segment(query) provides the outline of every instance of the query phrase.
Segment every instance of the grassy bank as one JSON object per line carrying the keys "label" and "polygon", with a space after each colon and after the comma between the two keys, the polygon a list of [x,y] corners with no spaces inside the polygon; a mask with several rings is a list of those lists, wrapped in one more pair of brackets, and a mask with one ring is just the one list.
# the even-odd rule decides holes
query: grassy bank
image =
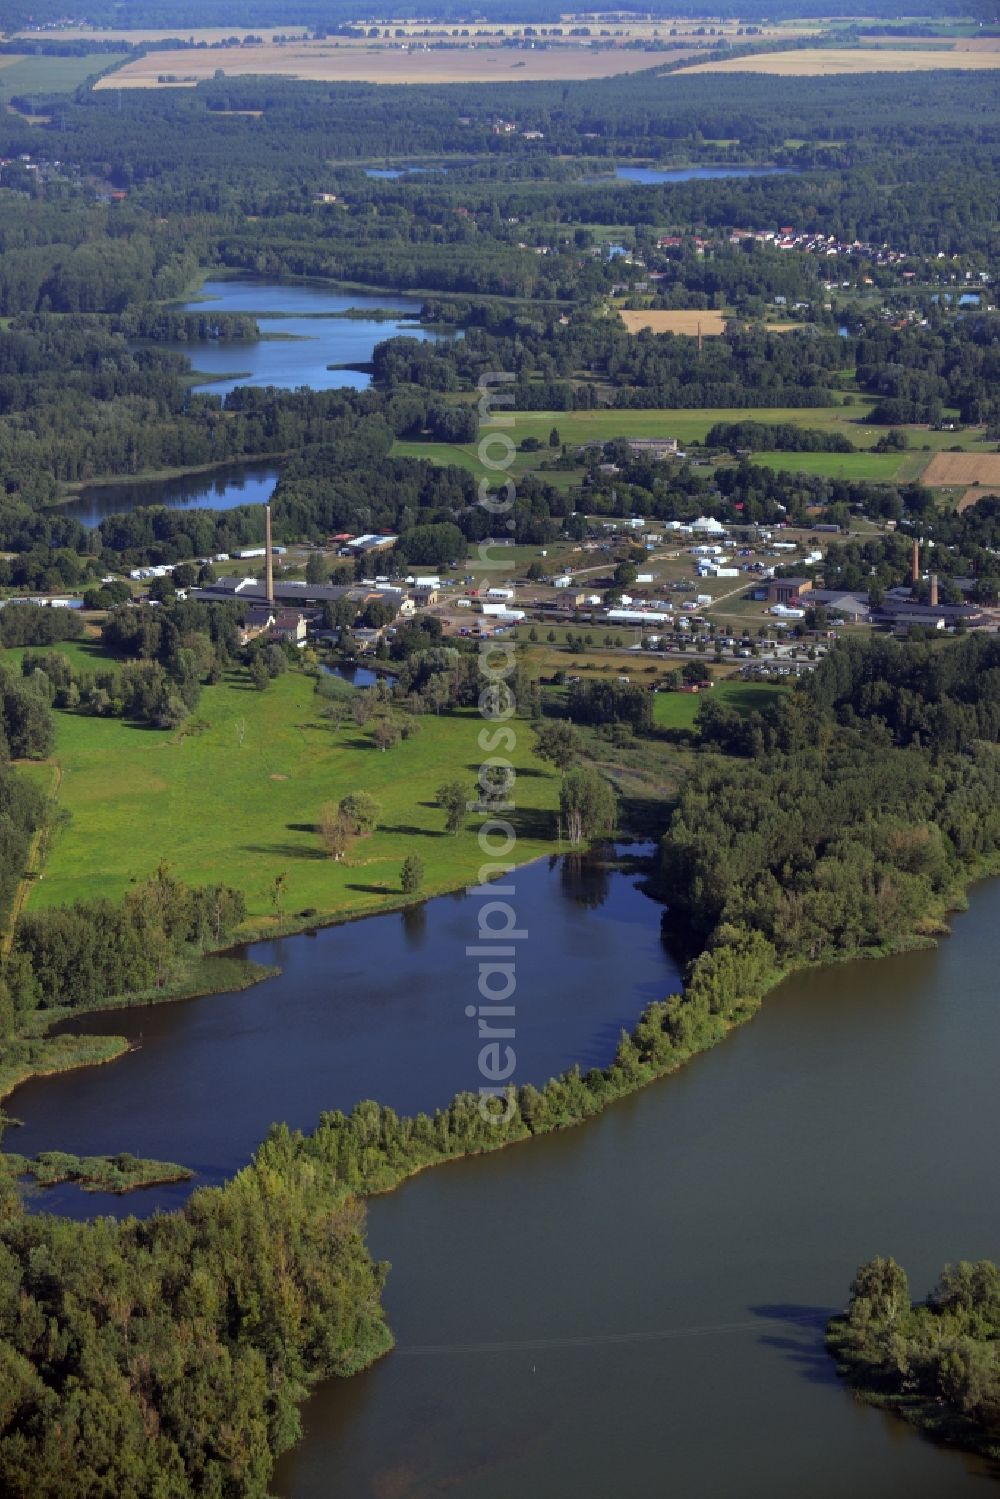
{"label": "grassy bank", "polygon": [[[128,1051],[128,1042],[121,1036],[86,1036],[62,1035],[51,1037],[40,1035],[22,1034],[4,1042],[0,1055],[0,1099],[4,1098],[18,1086],[33,1077],[50,1075],[80,1067],[98,1065],[115,1060]],[[49,1018],[45,1016],[45,1027],[49,1025]]]}
{"label": "grassy bank", "polygon": [[31,1078],[114,1061],[129,1050],[129,1043],[121,1036],[47,1034],[53,1026],[83,1013],[170,1002],[220,993],[239,992],[279,973],[276,967],[258,964],[230,953],[193,955],[182,962],[168,984],[149,990],[109,997],[91,1006],[53,1007],[30,1013],[20,1032],[0,1045],[0,1101]]}

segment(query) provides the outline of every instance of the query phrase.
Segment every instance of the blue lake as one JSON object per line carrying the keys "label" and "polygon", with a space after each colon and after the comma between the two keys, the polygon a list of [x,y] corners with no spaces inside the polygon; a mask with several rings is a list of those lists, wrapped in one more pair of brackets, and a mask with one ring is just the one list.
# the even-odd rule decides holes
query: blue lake
{"label": "blue lake", "polygon": [[[668,169],[643,166],[616,166],[614,173],[615,179],[636,184],[655,185],[693,181],[702,181],[728,179],[741,179],[792,174],[795,169],[778,167],[739,167],[724,165]],[[608,180],[602,177],[589,180],[600,182]]]}
{"label": "blue lake", "polygon": [[152,505],[184,510],[197,509],[229,510],[242,505],[259,505],[268,501],[277,482],[278,468],[271,462],[262,464],[235,463],[209,471],[163,480],[154,480],[87,486],[75,498],[59,507],[58,514],[70,516],[91,529],[108,517]]}
{"label": "blue lake", "polygon": [[706,183],[726,177],[788,177],[796,172],[795,166],[617,166],[612,174],[582,178],[587,183],[606,186],[614,181],[621,183],[642,183],[648,186],[661,186],[665,183]]}
{"label": "blue lake", "polygon": [[444,172],[449,169],[444,166],[407,166],[398,168],[365,168],[365,175],[370,178],[380,180],[394,180],[413,175],[435,172]]}
{"label": "blue lake", "polygon": [[321,285],[287,284],[242,278],[204,282],[197,299],[185,304],[185,310],[251,314],[267,337],[257,342],[218,342],[194,344],[157,345],[182,351],[205,381],[194,388],[224,395],[240,385],[271,386],[286,389],[368,388],[369,374],[359,369],[330,369],[331,364],[368,364],[377,343],[402,333],[425,341],[442,337],[414,323],[421,309],[421,299],[386,293],[339,293]]}

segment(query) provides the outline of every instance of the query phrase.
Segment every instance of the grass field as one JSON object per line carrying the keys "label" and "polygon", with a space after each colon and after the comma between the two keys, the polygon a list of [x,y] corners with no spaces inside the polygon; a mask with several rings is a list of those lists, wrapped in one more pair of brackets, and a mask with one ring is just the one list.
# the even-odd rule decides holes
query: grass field
{"label": "grass field", "polygon": [[[539,439],[546,451],[516,455],[511,469],[515,476],[546,458],[549,434],[555,427],[562,442],[571,446],[589,441],[604,441],[617,437],[652,437],[675,436],[682,442],[703,441],[710,428],[718,422],[758,421],[772,423],[791,423],[812,429],[841,431],[860,447],[875,443],[884,430],[862,426],[870,403],[861,401],[851,406],[836,405],[814,408],[737,409],[717,408],[685,409],[603,409],[567,412],[513,412],[513,426],[503,429],[516,445],[529,435]],[[440,463],[456,463],[482,473],[475,444],[462,445],[420,441],[397,441],[393,449],[395,455],[423,458]]]}
{"label": "grass field", "polygon": [[89,77],[109,66],[116,60],[116,54],[100,53],[82,57],[0,55],[0,102],[4,102],[13,96],[40,93],[71,93]]}
{"label": "grass field", "polygon": [[675,692],[660,692],[654,696],[654,722],[659,727],[675,729],[688,729],[694,727],[700,704],[708,697],[744,714],[767,707],[788,689],[782,686],[761,682],[752,682],[739,679],[728,679],[717,682],[710,694],[690,694]]}
{"label": "grass field", "polygon": [[[984,429],[971,427],[963,432],[935,431],[920,426],[907,429],[911,446],[900,453],[876,454],[867,451],[885,435],[886,428],[865,425],[872,402],[866,397],[855,397],[853,403],[811,408],[596,409],[586,412],[513,412],[513,427],[504,429],[516,445],[529,436],[541,440],[542,451],[516,454],[509,471],[515,479],[551,456],[547,445],[550,432],[555,427],[562,443],[572,446],[619,437],[677,437],[680,443],[703,442],[713,424],[749,421],[771,424],[791,424],[808,429],[843,433],[860,451],[853,454],[759,452],[752,460],[782,470],[886,482],[908,482],[921,476],[932,454],[960,458],[964,455],[941,454],[941,449],[959,444],[970,450],[965,456],[973,463],[985,462],[981,482],[988,483],[992,463],[1000,464],[1000,455],[982,452]],[[461,445],[424,441],[397,441],[392,453],[442,464],[456,464],[482,476],[484,470],[474,443]],[[558,470],[544,473],[545,480],[556,485],[578,483],[578,473]],[[969,483],[973,480],[934,480],[925,476],[925,483]]]}
{"label": "grass field", "polygon": [[535,50],[483,46],[425,50],[390,45],[351,46],[329,41],[315,41],[293,44],[151,52],[130,62],[96,87],[141,88],[164,86],[161,80],[169,77],[172,86],[189,86],[215,75],[220,68],[227,76],[253,75],[276,76],[315,81],[360,81],[391,84],[590,79],[640,71],[690,56],[690,51],[654,51],[561,46]]}
{"label": "grass field", "polygon": [[725,315],[719,310],[654,310],[648,311],[622,310],[620,315],[630,333],[637,333],[647,329],[655,333],[672,333],[689,335],[718,336],[725,332]]}
{"label": "grass field", "polygon": [[[476,741],[484,720],[474,711],[422,717],[415,737],[382,754],[352,723],[335,733],[320,719],[311,679],[296,671],[279,678],[260,694],[238,675],[204,691],[195,716],[206,726],[188,735],[133,726],[116,720],[57,713],[56,759],[63,771],[59,803],[73,819],[51,846],[44,875],[31,889],[30,906],[52,905],[103,895],[115,900],[165,858],[177,875],[196,883],[224,880],[245,890],[253,929],[265,929],[275,919],[270,894],[275,875],[286,874],[285,919],[312,908],[320,919],[375,910],[401,898],[399,871],[406,854],[417,853],[425,860],[427,895],[475,881],[482,860],[473,817],[458,838],[443,833],[444,817],[434,803],[437,786],[456,776],[467,782],[471,797],[482,754]],[[558,804],[558,777],[531,754],[532,735],[526,724],[518,730],[515,828],[518,862],[552,850],[550,810]],[[347,862],[338,864],[325,856],[314,827],[323,804],[362,788],[372,793],[383,807],[378,831],[355,844]]]}
{"label": "grass field", "polygon": [[945,46],[926,50],[902,47],[838,48],[821,48],[759,54],[715,62],[696,64],[670,76],[687,76],[693,73],[731,74],[736,73],[755,73],[789,77],[882,72],[910,72],[948,69],[979,70],[1000,68],[1000,53],[990,50],[956,50]]}
{"label": "grass field", "polygon": [[896,482],[908,482],[916,478],[928,460],[928,455],[921,452],[876,453],[865,451],[854,453],[761,451],[753,454],[751,461],[778,471],[810,474],[834,479],[891,483]]}

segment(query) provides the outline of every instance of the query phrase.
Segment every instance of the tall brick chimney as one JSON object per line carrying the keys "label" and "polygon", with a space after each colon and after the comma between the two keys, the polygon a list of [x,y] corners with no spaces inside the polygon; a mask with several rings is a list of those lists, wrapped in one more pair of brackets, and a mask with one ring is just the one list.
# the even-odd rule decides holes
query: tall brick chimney
{"label": "tall brick chimney", "polygon": [[265,575],[267,604],[273,608],[274,604],[273,562],[272,541],[271,508],[268,503],[265,507]]}
{"label": "tall brick chimney", "polygon": [[920,581],[920,543],[915,537],[912,544],[911,581],[914,586]]}
{"label": "tall brick chimney", "polygon": [[939,604],[938,576],[935,572],[930,575],[930,604],[932,608],[937,608]]}

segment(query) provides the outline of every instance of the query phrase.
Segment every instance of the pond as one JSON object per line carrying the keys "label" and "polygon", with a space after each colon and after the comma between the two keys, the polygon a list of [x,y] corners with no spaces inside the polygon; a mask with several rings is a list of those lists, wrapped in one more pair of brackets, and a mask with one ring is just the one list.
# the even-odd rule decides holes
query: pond
{"label": "pond", "polygon": [[[781,167],[743,167],[720,164],[721,165],[680,168],[660,168],[645,166],[617,166],[614,171],[614,179],[636,184],[655,185],[693,181],[703,181],[727,179],[742,179],[792,174],[796,169]],[[589,179],[595,182],[608,182],[607,177]]]}
{"label": "pond", "polygon": [[88,528],[96,527],[107,517],[151,505],[183,510],[202,508],[224,511],[244,505],[264,504],[269,500],[278,479],[278,470],[272,462],[258,463],[234,463],[210,470],[161,480],[139,480],[122,483],[86,486],[74,498],[58,507],[58,514],[72,517]]}

